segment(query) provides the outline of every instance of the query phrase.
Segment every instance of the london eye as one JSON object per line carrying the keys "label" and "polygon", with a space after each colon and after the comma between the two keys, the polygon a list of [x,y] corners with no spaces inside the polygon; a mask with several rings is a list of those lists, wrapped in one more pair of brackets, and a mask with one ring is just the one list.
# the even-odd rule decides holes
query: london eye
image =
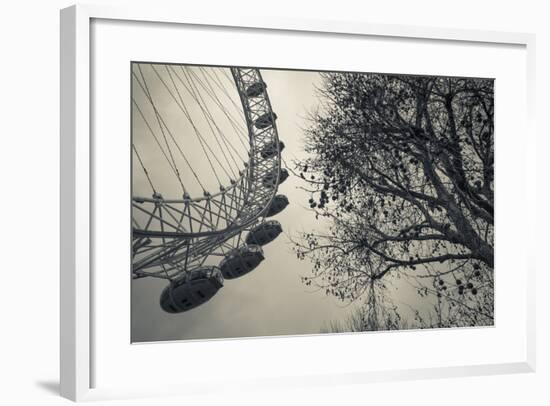
{"label": "london eye", "polygon": [[160,306],[165,312],[178,313],[190,310],[208,301],[224,286],[224,281],[237,279],[256,269],[265,258],[262,247],[276,239],[282,231],[282,225],[273,218],[289,204],[287,197],[278,193],[279,186],[289,175],[282,166],[281,152],[285,145],[279,138],[276,124],[277,116],[271,106],[267,86],[257,68],[232,68],[134,63],[132,68],[132,160],[133,164],[132,201],[132,275],[134,279],[147,278],[165,278],[167,284],[160,297]]}

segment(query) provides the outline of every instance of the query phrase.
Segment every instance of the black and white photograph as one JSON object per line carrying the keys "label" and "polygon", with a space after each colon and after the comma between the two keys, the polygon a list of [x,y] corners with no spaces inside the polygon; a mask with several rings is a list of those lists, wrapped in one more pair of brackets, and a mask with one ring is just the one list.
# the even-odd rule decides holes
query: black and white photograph
{"label": "black and white photograph", "polygon": [[480,328],[494,325],[494,80],[490,78],[408,75],[392,73],[299,70],[265,67],[211,66],[146,61],[130,63],[132,164],[131,223],[131,338],[134,343],[147,342],[453,328]]}
{"label": "black and white photograph", "polygon": [[233,405],[244,406],[398,404],[410,406],[547,405],[550,378],[548,266],[550,177],[550,141],[545,116],[550,109],[550,26],[544,2],[464,1],[447,5],[435,0],[374,2],[254,1],[95,0],[87,2],[29,0],[5,3],[2,25],[3,131],[2,160],[4,258],[2,292],[2,404],[51,406],[92,402],[96,406]]}

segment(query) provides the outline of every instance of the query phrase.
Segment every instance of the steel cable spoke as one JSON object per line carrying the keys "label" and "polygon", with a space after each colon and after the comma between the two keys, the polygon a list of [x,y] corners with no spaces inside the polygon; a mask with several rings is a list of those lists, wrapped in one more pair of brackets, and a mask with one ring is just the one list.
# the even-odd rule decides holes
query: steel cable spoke
{"label": "steel cable spoke", "polygon": [[[203,190],[206,190],[204,186],[200,180],[197,174],[184,152],[175,139],[175,138],[163,119],[162,115],[159,114],[158,117],[162,125],[167,131],[175,145],[178,150],[189,168],[197,182]],[[153,107],[155,109],[153,101],[147,97],[147,93],[146,96]],[[139,79],[137,79],[138,82],[145,93],[145,90],[139,81]],[[148,126],[152,133],[154,133],[149,125]]]}
{"label": "steel cable spoke", "polygon": [[216,170],[211,160],[210,156],[207,152],[205,146],[209,149],[215,159],[217,160],[218,164],[224,171],[229,178],[232,178],[227,172],[216,156],[213,152],[210,147],[205,141],[186,108],[185,105],[180,105],[178,100],[170,90],[167,84],[162,78],[154,66],[150,65],[158,77],[161,82],[164,86],[177,105],[184,113],[186,117],[189,121],[194,130],[194,131],[197,136],[202,149],[218,182],[221,187],[222,183]]}
{"label": "steel cable spoke", "polygon": [[153,108],[158,125],[161,132],[164,140],[175,172],[179,182],[183,190],[184,195],[186,193],[185,188],[181,179],[177,165],[175,161],[169,144],[164,131],[163,130],[161,122],[159,116],[160,116],[158,110],[155,105],[151,94],[144,76],[140,65],[138,65],[138,69],[140,73],[143,83],[143,88],[146,92],[146,95],[150,102]]}
{"label": "steel cable spoke", "polygon": [[[234,177],[236,177],[236,175],[228,159],[224,149],[221,145],[219,140],[215,133],[214,128],[223,140],[225,137],[210,113],[206,107],[206,104],[199,91],[197,87],[193,85],[191,81],[189,81],[190,87],[192,92],[192,96],[195,100],[199,106],[206,120],[208,126],[229,167],[232,172]],[[237,170],[238,172],[238,166],[236,163]],[[230,150],[227,151],[230,152]]]}

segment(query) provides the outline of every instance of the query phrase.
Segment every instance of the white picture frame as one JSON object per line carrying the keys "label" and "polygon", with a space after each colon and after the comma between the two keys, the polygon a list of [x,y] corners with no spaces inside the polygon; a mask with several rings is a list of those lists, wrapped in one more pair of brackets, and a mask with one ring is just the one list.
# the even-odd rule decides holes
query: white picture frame
{"label": "white picture frame", "polygon": [[[143,391],[124,388],[94,388],[93,369],[95,353],[91,338],[95,319],[91,316],[93,296],[93,241],[91,237],[94,227],[91,203],[93,190],[91,122],[91,26],[93,20],[114,20],[132,23],[168,23],[184,25],[271,30],[282,30],[290,34],[298,32],[310,32],[330,34],[347,34],[377,38],[404,38],[412,40],[434,40],[465,45],[478,43],[512,45],[525,48],[526,59],[526,153],[535,156],[534,104],[535,73],[534,68],[535,37],[531,34],[376,24],[275,18],[229,19],[213,14],[208,17],[189,16],[183,7],[169,10],[152,7],[113,8],[102,6],[76,5],[61,11],[61,292],[60,304],[61,342],[61,396],[78,401],[91,399],[172,393],[197,392],[207,387],[207,378],[189,385]],[[535,371],[535,277],[534,254],[530,251],[526,256],[525,270],[526,274],[525,357],[518,361],[487,364],[398,369],[328,374],[306,374],[298,378],[289,375],[273,379],[243,381],[241,385],[275,387],[279,385],[345,383],[357,383],[381,380],[411,379],[524,372]],[[535,223],[535,196],[528,198],[530,225]],[[535,174],[534,158],[526,169],[526,173]],[[534,190],[534,184],[528,184],[526,190]],[[534,232],[528,238],[534,241]]]}

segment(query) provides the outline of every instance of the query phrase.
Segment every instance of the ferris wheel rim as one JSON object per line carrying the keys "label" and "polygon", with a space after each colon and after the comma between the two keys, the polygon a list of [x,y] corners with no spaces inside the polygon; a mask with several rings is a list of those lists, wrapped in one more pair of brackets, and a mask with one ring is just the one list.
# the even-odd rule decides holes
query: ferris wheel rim
{"label": "ferris wheel rim", "polygon": [[[244,113],[250,149],[245,167],[236,179],[227,186],[215,193],[192,198],[184,196],[180,199],[156,197],[132,196],[132,202],[136,204],[146,203],[182,204],[199,204],[205,202],[212,201],[229,193],[244,182],[256,172],[255,151],[255,141],[254,122],[248,113],[247,96],[237,82],[236,72],[242,69],[253,71],[260,81],[264,83],[259,69],[253,68],[230,67],[234,79]],[[276,159],[274,185],[271,189],[269,198],[265,200],[262,209],[246,219],[239,219],[239,214],[235,217],[233,223],[224,228],[199,232],[150,231],[137,228],[133,228],[133,236],[139,238],[147,237],[156,238],[186,238],[214,236],[224,233],[233,233],[237,230],[245,228],[251,225],[266,213],[277,192],[277,186],[280,180],[281,160],[280,150],[276,150]],[[271,125],[274,143],[279,143],[278,132],[274,117],[276,117],[266,90],[264,96],[267,108],[266,112],[272,119]],[[246,193],[251,194],[250,189]]]}

